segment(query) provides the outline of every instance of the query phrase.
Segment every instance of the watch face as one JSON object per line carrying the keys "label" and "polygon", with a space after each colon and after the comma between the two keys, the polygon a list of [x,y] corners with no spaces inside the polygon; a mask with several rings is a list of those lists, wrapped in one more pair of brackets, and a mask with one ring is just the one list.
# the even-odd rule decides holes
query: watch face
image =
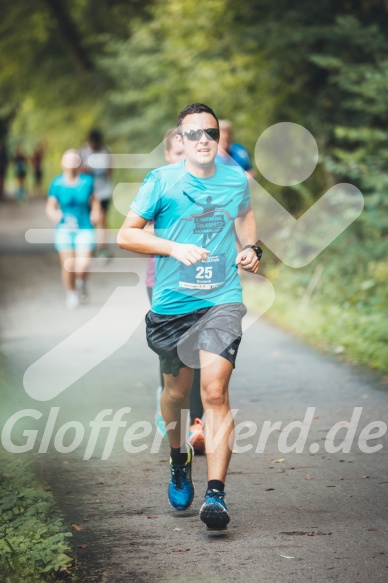
{"label": "watch face", "polygon": [[263,253],[261,248],[257,246],[253,246],[255,247],[252,247],[256,253],[259,260],[260,260],[262,256],[262,252]]}

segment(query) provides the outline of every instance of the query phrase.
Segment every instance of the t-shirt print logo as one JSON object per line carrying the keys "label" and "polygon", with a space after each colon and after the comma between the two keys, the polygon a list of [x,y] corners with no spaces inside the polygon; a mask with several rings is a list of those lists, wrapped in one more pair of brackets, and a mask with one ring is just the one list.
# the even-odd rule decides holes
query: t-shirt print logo
{"label": "t-shirt print logo", "polygon": [[[212,196],[208,195],[205,202],[198,202],[183,190],[183,195],[187,197],[190,201],[203,209],[203,213],[191,215],[189,218],[183,218],[183,220],[190,221],[194,220],[194,234],[202,234],[203,236],[202,245],[205,247],[217,233],[221,233],[225,225],[226,218],[231,221],[234,220],[224,208],[218,206],[212,202]],[[233,199],[232,199],[222,206],[224,207],[229,205]]]}

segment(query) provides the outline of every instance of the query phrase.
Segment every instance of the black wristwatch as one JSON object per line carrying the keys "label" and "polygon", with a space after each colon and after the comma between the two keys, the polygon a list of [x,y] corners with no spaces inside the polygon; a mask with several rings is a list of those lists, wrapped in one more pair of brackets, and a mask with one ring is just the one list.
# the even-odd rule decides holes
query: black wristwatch
{"label": "black wristwatch", "polygon": [[258,246],[254,245],[247,245],[245,246],[244,246],[243,250],[250,248],[254,250],[256,254],[259,261],[260,261],[261,258],[263,253],[262,249]]}

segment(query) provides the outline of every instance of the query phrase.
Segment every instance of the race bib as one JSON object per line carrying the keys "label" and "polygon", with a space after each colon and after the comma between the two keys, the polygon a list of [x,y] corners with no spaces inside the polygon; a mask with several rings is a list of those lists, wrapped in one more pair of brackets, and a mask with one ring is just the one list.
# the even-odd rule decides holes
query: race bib
{"label": "race bib", "polygon": [[218,255],[216,256],[209,256],[207,261],[203,261],[189,266],[181,265],[180,270],[180,276],[179,287],[182,287],[190,289],[197,289],[210,290],[219,287],[225,283],[226,262],[226,255]]}

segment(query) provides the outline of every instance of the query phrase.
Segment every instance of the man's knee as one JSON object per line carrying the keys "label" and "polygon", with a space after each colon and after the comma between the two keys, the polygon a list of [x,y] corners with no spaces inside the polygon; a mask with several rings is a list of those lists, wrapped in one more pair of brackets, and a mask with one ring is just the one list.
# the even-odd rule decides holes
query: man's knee
{"label": "man's knee", "polygon": [[164,375],[164,387],[163,392],[168,400],[171,402],[178,403],[185,401],[189,393],[191,385],[185,382],[185,379],[181,379],[174,377],[171,375]]}
{"label": "man's knee", "polygon": [[185,400],[187,396],[187,393],[180,388],[178,387],[164,387],[163,392],[165,392],[166,397],[170,402],[179,403]]}
{"label": "man's knee", "polygon": [[228,402],[228,386],[221,382],[217,380],[212,380],[203,384],[201,388],[201,395],[203,403],[205,409],[207,408],[220,407],[224,405]]}

